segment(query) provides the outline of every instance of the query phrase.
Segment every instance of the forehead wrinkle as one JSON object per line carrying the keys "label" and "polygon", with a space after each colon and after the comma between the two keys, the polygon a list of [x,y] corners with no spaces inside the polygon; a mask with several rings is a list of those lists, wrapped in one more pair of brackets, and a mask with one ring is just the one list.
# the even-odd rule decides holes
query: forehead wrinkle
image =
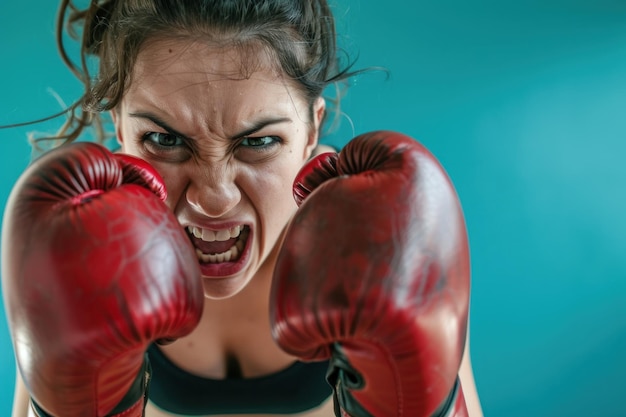
{"label": "forehead wrinkle", "polygon": [[[298,119],[309,125],[308,104],[300,92],[297,83],[286,76],[263,48],[243,51],[239,48],[214,46],[203,42],[183,42],[179,39],[156,40],[142,48],[141,58],[137,62],[137,73],[147,78],[144,83],[131,83],[131,88],[146,90],[142,97],[180,131],[201,146],[202,154],[212,160],[221,154],[225,146],[233,146],[223,140],[266,117],[274,117],[287,114],[293,119]],[[252,56],[256,56],[254,71],[246,74],[242,69]],[[216,87],[226,81],[242,81],[242,88],[234,88],[238,83],[232,86]],[[268,103],[256,100],[254,96],[266,96],[272,93],[273,100]],[[252,90],[246,85],[246,81],[258,82]],[[280,93],[270,87],[281,86]],[[181,97],[171,98],[179,92]],[[218,141],[212,144],[204,142],[213,142],[217,137]]]}
{"label": "forehead wrinkle", "polygon": [[[222,80],[244,80],[254,78],[255,74],[262,73],[271,76],[265,78],[262,82],[269,82],[273,79],[285,86],[292,83],[285,83],[284,73],[273,57],[272,52],[261,46],[246,45],[248,47],[238,47],[234,45],[220,45],[208,40],[173,38],[153,38],[142,49],[136,63],[136,72],[154,78],[181,75],[196,75],[205,79],[170,91],[174,93],[184,88],[191,88],[206,82],[212,83]],[[182,61],[186,61],[185,67],[174,70],[172,67]],[[146,66],[152,66],[155,70],[155,74],[149,74],[150,70]],[[196,63],[201,69],[195,70],[186,68],[193,68]],[[172,56],[173,51],[177,52]],[[164,52],[167,48],[168,53]]]}
{"label": "forehead wrinkle", "polygon": [[[274,119],[283,117],[291,119],[295,118],[305,123],[309,121],[307,116],[302,114],[307,110],[298,101],[296,95],[289,88],[289,84],[285,80],[277,81],[261,79],[255,88],[259,90],[251,91],[245,86],[240,90],[232,88],[225,92],[233,95],[242,96],[241,100],[227,98],[221,101],[218,99],[224,94],[224,90],[215,93],[211,87],[226,79],[204,81],[186,84],[167,91],[154,93],[150,87],[146,87],[147,94],[141,96],[140,103],[143,102],[153,108],[167,123],[187,137],[197,139],[205,137],[220,138],[230,138],[237,132],[253,127],[266,119]],[[280,87],[281,94],[277,97],[273,91],[275,99],[269,108],[245,97],[249,95],[263,95],[263,84]],[[175,99],[167,100],[168,96],[191,88],[194,94],[181,100]],[[204,101],[199,95],[215,99]],[[208,86],[205,88],[194,88],[199,86]]]}

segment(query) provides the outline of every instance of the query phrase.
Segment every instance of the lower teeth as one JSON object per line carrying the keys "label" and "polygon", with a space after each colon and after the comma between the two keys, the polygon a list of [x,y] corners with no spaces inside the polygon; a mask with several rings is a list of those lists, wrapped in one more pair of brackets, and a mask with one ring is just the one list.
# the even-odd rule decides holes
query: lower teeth
{"label": "lower teeth", "polygon": [[244,243],[240,238],[230,249],[224,252],[216,254],[206,254],[199,250],[201,249],[196,248],[196,253],[199,260],[204,263],[219,263],[224,262],[235,261],[239,257],[242,250],[244,246]]}

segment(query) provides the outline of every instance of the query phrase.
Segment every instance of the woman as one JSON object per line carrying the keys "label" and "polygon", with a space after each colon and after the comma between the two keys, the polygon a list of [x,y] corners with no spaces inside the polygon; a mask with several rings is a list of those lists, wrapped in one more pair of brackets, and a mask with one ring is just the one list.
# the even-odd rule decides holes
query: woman
{"label": "woman", "polygon": [[[154,372],[145,416],[240,414],[293,414],[315,416],[333,416],[332,392],[324,380],[325,364],[303,364],[277,347],[272,337],[268,313],[272,273],[284,228],[296,209],[291,188],[294,177],[304,163],[319,150],[318,139],[328,111],[323,92],[352,74],[338,62],[333,15],[325,1],[272,0],[222,1],[123,0],[95,2],[84,12],[63,0],[59,20],[59,47],[68,64],[85,85],[85,94],[79,102],[86,111],[75,111],[58,138],[71,142],[90,124],[102,133],[102,116],[110,112],[121,151],[149,161],[164,179],[168,191],[167,204],[191,237],[202,270],[205,301],[201,322],[190,335],[165,346],[154,346],[148,351]],[[471,417],[482,416],[466,346],[460,377]],[[75,67],[65,51],[61,26],[68,22],[82,34],[80,67]],[[29,396],[18,374],[13,417],[27,417]],[[294,398],[280,393],[289,386],[307,381],[307,398]],[[89,73],[92,55],[98,58],[99,71],[94,81]],[[244,245],[249,248],[245,262],[231,262],[241,257]]]}

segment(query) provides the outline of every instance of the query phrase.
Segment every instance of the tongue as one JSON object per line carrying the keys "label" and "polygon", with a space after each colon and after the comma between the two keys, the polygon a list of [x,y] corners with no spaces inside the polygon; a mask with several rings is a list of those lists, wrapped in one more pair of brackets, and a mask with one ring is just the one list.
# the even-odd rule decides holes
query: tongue
{"label": "tongue", "polygon": [[207,242],[202,240],[198,238],[192,237],[192,242],[196,248],[205,254],[216,254],[225,252],[231,248],[235,244],[237,240],[236,238],[232,238],[225,241],[221,241]]}

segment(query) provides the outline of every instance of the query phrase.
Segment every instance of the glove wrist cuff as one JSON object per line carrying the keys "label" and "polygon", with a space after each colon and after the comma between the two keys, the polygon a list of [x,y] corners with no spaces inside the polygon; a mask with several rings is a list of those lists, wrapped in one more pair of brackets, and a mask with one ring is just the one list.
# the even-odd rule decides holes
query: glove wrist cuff
{"label": "glove wrist cuff", "polygon": [[[106,417],[140,417],[144,415],[145,406],[148,400],[148,391],[151,374],[151,365],[146,354],[141,368],[127,393],[118,404]],[[34,412],[37,417],[55,417],[46,412],[31,398],[31,405]]]}
{"label": "glove wrist cuff", "polygon": [[[129,390],[119,403],[106,417],[124,417],[143,416],[145,407],[148,400],[148,390],[152,371],[147,354],[146,353],[142,366]],[[132,413],[131,410],[137,410],[137,413]]]}
{"label": "glove wrist cuff", "polygon": [[459,378],[457,377],[454,385],[448,396],[442,403],[437,410],[433,413],[431,417],[455,417],[457,408],[457,401],[464,401],[462,390]]}

